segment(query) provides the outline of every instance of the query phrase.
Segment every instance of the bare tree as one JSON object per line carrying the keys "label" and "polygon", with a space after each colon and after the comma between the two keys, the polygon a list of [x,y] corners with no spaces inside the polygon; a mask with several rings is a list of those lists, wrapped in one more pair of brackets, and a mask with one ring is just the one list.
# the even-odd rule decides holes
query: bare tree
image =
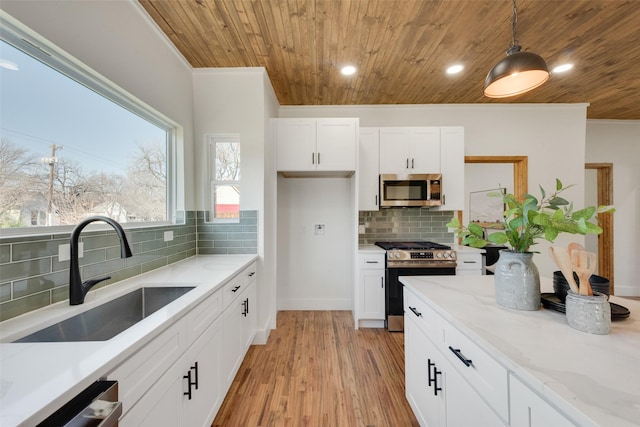
{"label": "bare tree", "polygon": [[133,220],[158,221],[166,220],[166,200],[167,185],[166,154],[163,145],[159,143],[151,143],[146,145],[138,145],[138,149],[128,168],[124,199],[129,213]]}
{"label": "bare tree", "polygon": [[21,208],[32,196],[37,180],[34,176],[34,169],[37,163],[34,157],[27,150],[14,146],[8,139],[2,138],[0,141],[0,226],[19,226]]}

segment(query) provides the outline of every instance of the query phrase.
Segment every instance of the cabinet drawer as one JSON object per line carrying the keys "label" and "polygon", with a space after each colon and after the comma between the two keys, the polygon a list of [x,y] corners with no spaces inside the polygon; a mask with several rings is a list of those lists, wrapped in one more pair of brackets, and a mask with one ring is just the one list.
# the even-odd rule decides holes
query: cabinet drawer
{"label": "cabinet drawer", "polygon": [[437,332],[437,315],[435,311],[418,297],[410,290],[405,286],[403,290],[404,306],[404,312],[405,316],[411,317],[420,328],[432,341],[436,342]]}
{"label": "cabinet drawer", "polygon": [[228,282],[224,285],[222,293],[223,293],[223,306],[225,310],[240,294],[243,290],[246,284],[244,275],[240,274],[233,278]]}
{"label": "cabinet drawer", "polygon": [[378,254],[368,253],[364,254],[359,254],[358,258],[359,262],[359,269],[385,269],[385,253]]}
{"label": "cabinet drawer", "polygon": [[119,381],[119,396],[122,402],[125,413],[132,408],[135,404],[170,367],[185,349],[185,342],[184,322],[181,320],[155,338],[148,344],[117,367],[108,375],[109,379]]}
{"label": "cabinet drawer", "polygon": [[439,318],[438,328],[444,340],[441,350],[453,367],[459,371],[463,377],[503,420],[508,420],[508,371],[493,358],[446,320]]}
{"label": "cabinet drawer", "polygon": [[254,261],[251,265],[244,269],[242,273],[241,274],[245,276],[246,284],[248,285],[256,279],[257,275],[257,265]]}

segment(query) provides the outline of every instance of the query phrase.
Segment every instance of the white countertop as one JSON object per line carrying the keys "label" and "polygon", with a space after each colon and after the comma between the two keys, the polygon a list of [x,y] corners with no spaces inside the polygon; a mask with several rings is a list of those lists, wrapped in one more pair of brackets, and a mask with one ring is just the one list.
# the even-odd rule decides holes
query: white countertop
{"label": "white countertop", "polygon": [[[423,297],[424,301],[506,367],[510,371],[560,410],[584,426],[640,426],[640,370],[638,366],[640,359],[640,301],[611,297],[611,301],[628,308],[632,315],[625,320],[613,321],[610,335],[592,335],[575,330],[568,326],[564,313],[543,309],[536,311],[517,311],[498,306],[495,301],[494,276],[415,276],[400,278],[401,282]],[[542,292],[552,292],[552,279],[541,278]]]}
{"label": "white countertop", "polygon": [[[88,293],[84,304],[70,307],[66,301],[0,323],[0,426],[33,425],[41,421],[92,383],[103,376],[198,304],[241,270],[257,259],[257,255],[209,255],[194,257]],[[11,341],[134,290],[143,286],[197,286],[194,289],[108,341],[94,342],[45,343],[11,343]]]}
{"label": "white countertop", "polygon": [[386,251],[378,246],[374,245],[359,245],[358,250],[359,253],[379,253],[383,254],[387,252]]}

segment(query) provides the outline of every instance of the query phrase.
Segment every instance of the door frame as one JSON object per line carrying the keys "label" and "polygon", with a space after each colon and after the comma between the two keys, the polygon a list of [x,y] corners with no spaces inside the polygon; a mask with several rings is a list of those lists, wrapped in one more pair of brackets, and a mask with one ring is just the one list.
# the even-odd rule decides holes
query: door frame
{"label": "door frame", "polygon": [[[599,274],[603,277],[609,278],[610,284],[610,293],[614,296],[614,252],[613,213],[600,213],[598,216],[598,223],[604,231],[598,235],[598,260]],[[596,170],[597,174],[597,206],[613,204],[613,163],[585,163],[585,169]]]}

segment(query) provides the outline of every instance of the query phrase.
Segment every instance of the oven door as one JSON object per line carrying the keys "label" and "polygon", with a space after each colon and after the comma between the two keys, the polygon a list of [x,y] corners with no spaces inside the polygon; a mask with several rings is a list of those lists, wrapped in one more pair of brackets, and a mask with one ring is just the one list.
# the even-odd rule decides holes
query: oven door
{"label": "oven door", "polygon": [[403,286],[398,277],[405,276],[418,276],[441,275],[455,275],[455,267],[447,267],[429,268],[421,267],[419,268],[388,268],[386,271],[386,280],[387,286],[385,290],[385,304],[386,318],[385,325],[389,331],[404,331]]}

